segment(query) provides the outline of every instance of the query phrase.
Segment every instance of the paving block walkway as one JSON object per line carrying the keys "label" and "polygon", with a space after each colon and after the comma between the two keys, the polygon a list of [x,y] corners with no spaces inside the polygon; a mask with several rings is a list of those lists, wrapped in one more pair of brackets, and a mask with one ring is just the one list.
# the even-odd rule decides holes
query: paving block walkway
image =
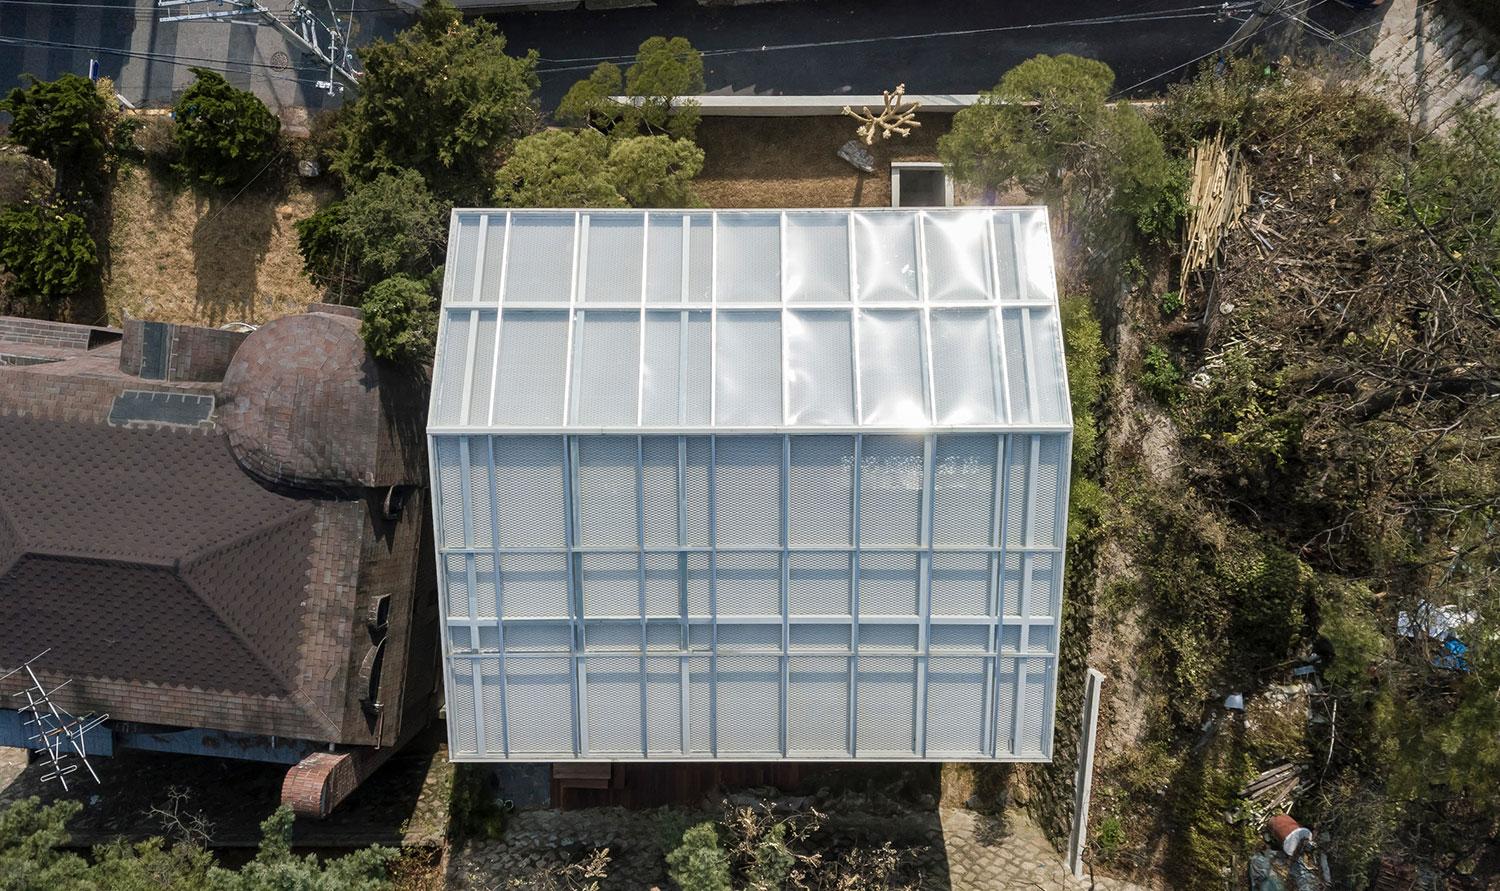
{"label": "paving block walkway", "polygon": [[1006,835],[998,838],[988,818],[963,809],[942,809],[940,813],[949,871],[949,887],[954,891],[999,891],[1003,889],[1040,889],[1044,891],[1075,891],[1092,888],[1108,891],[1146,891],[1142,887],[1114,878],[1096,876],[1094,881],[1074,879],[1068,872],[1061,856],[1051,845],[1037,826],[1024,816],[1012,816],[1006,822]]}

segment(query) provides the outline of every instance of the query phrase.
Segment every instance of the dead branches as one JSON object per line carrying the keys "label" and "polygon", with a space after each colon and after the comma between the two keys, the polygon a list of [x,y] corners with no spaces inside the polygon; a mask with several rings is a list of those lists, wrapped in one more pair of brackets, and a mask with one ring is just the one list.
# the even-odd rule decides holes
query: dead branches
{"label": "dead branches", "polygon": [[882,139],[889,139],[892,133],[904,137],[908,137],[913,129],[922,126],[915,118],[915,113],[922,106],[915,101],[904,108],[900,107],[905,93],[905,83],[898,85],[894,91],[883,91],[884,108],[879,114],[873,113],[868,106],[863,107],[862,112],[854,112],[848,105],[843,108],[842,113],[864,122],[855,132],[868,145],[872,145],[878,131]]}

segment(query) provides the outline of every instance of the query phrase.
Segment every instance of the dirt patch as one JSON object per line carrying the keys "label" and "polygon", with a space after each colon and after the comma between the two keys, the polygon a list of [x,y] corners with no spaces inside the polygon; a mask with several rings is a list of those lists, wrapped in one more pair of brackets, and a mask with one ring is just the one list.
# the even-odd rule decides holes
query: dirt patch
{"label": "dirt patch", "polygon": [[321,294],[304,276],[293,224],[332,199],[332,189],[289,180],[284,186],[248,189],[242,194],[209,195],[168,184],[140,167],[121,171],[114,191],[110,263],[105,276],[105,298],[110,324],[119,324],[125,317],[214,326],[233,321],[259,323],[301,311]]}
{"label": "dirt patch", "polygon": [[699,126],[698,142],[705,152],[705,167],[695,186],[710,207],[837,207],[890,205],[890,162],[895,161],[937,161],[937,139],[951,127],[951,114],[918,115],[922,125],[910,137],[879,140],[871,149],[877,162],[874,174],[862,173],[835,155],[840,146],[853,136],[857,123],[851,118],[835,116],[768,118],[706,117]]}

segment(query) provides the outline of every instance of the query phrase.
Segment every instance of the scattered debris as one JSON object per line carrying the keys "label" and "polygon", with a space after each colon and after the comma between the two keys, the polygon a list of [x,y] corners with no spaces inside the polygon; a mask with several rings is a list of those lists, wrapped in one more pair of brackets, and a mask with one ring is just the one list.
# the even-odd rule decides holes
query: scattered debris
{"label": "scattered debris", "polygon": [[859,139],[851,139],[838,150],[836,155],[864,173],[875,173],[875,160],[873,154],[860,144]]}

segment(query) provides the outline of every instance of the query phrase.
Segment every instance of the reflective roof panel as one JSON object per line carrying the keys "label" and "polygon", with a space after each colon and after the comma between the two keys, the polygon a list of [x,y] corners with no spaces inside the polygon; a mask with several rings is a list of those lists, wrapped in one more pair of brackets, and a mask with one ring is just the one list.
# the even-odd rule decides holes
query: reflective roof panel
{"label": "reflective roof panel", "polygon": [[456,210],[453,215],[430,425],[434,432],[559,433],[672,433],[1022,430],[1063,432],[1071,428],[1046,209],[975,208],[766,211]]}

